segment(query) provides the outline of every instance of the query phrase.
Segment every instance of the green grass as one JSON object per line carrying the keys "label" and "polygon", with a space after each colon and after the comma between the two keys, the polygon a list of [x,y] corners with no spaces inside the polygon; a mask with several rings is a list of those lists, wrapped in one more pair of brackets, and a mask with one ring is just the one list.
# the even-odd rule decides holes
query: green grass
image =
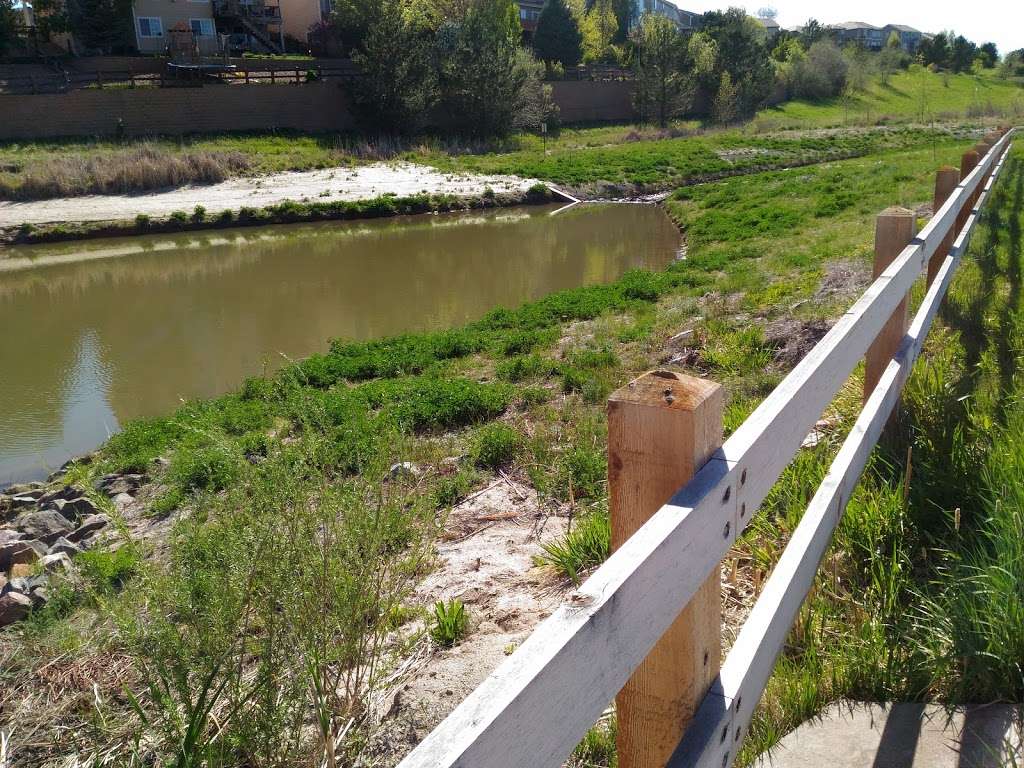
{"label": "green grass", "polygon": [[434,607],[430,630],[432,639],[439,645],[445,647],[450,647],[454,645],[465,636],[468,630],[468,617],[463,603],[456,599],[445,602],[437,602]]}
{"label": "green grass", "polygon": [[908,71],[896,73],[886,85],[875,79],[864,92],[855,92],[849,99],[840,97],[824,102],[791,101],[760,112],[752,125],[754,129],[769,130],[787,127],[854,125],[871,125],[911,120],[923,123],[970,118],[994,117],[1017,122],[1024,114],[1024,93],[1018,84],[1000,79],[991,72],[976,74],[933,73],[913,65]]}
{"label": "green grass", "polygon": [[[545,540],[546,562],[577,580],[608,554],[605,396],[641,372],[666,365],[721,381],[728,394],[726,429],[735,429],[786,372],[775,354],[806,326],[840,315],[860,289],[870,265],[873,217],[886,206],[930,201],[936,167],[957,160],[966,143],[944,140],[919,148],[710,183],[675,194],[666,207],[688,232],[688,257],[659,272],[634,271],[612,283],[564,291],[518,308],[497,308],[479,321],[455,329],[355,343],[335,339],[329,350],[266,378],[249,378],[236,394],[186,405],[166,418],[130,423],[74,474],[84,484],[109,471],[145,471],[164,487],[151,512],[187,509],[158,568],[123,571],[128,586],[109,602],[123,628],[103,641],[136,661],[138,676],[129,681],[168,759],[176,756],[182,712],[193,712],[198,730],[188,749],[227,749],[235,762],[283,761],[257,747],[277,743],[290,759],[323,759],[317,745],[276,736],[302,733],[312,711],[319,734],[336,734],[330,712],[350,713],[352,704],[330,699],[324,669],[361,669],[356,661],[387,666],[391,617],[426,570],[430,541],[446,510],[505,472],[575,518],[567,538]],[[913,481],[904,495],[905,443],[878,451],[850,507],[752,727],[747,758],[838,695],[955,700],[1020,696],[1014,585],[1021,583],[1017,477],[1022,429],[1016,365],[1024,343],[1024,325],[1016,303],[1024,165],[1019,149],[997,195],[998,209],[975,239],[975,260],[964,264],[922,365],[906,388],[906,434],[913,436]],[[855,378],[830,409],[843,417],[837,435],[800,455],[778,483],[737,548],[745,578],[771,569],[861,400]],[[82,605],[42,627],[0,673],[0,691],[20,690],[38,662],[92,642],[102,626]],[[119,684],[104,694],[103,714],[127,730],[70,730],[81,745],[133,743]],[[230,686],[218,705],[260,715],[212,726],[199,702],[204,676]],[[602,726],[581,747],[576,765],[610,765],[614,737]],[[412,461],[424,470],[416,479],[388,475],[394,461]],[[861,281],[834,287],[836,263],[861,271]],[[239,658],[256,663],[261,677],[233,677]],[[141,683],[163,685],[161,674],[177,683],[163,699]],[[265,710],[236,698],[253,693]],[[1006,607],[997,622],[989,614],[997,602]],[[319,659],[314,648],[330,648],[330,659]],[[780,319],[797,330],[772,331]]]}

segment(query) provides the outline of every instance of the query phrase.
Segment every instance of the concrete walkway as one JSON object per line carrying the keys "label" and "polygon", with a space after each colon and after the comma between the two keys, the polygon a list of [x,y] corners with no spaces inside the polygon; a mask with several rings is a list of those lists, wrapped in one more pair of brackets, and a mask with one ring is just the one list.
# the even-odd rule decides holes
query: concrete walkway
{"label": "concrete walkway", "polygon": [[872,704],[843,702],[833,705],[818,718],[804,724],[786,736],[778,746],[756,763],[757,768],[1024,768],[1020,706],[992,705],[947,710],[937,705],[911,704]]}
{"label": "concrete walkway", "polygon": [[209,185],[190,185],[170,190],[124,195],[97,195],[22,202],[0,201],[0,227],[12,227],[27,223],[32,224],[133,219],[140,214],[163,218],[178,210],[191,214],[196,205],[202,205],[211,216],[227,209],[236,210],[244,205],[257,208],[289,201],[328,202],[338,200],[364,200],[387,194],[409,196],[421,193],[472,196],[481,195],[488,187],[496,193],[522,193],[535,184],[536,180],[505,176],[446,173],[418,164],[399,162],[275,174],[258,177],[240,177]]}

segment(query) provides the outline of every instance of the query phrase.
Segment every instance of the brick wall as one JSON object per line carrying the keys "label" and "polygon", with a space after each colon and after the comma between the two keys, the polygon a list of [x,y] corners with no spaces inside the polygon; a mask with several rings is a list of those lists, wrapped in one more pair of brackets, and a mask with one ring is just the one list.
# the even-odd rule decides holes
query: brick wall
{"label": "brick wall", "polygon": [[[228,85],[197,88],[121,88],[78,90],[62,94],[22,95],[0,95],[0,139],[49,138],[67,136],[113,135],[119,118],[123,120],[128,135],[179,134],[240,130],[291,129],[310,132],[352,129],[353,121],[345,104],[343,83],[329,82],[296,85]],[[560,108],[562,122],[625,121],[634,118],[630,82],[583,82],[569,81],[553,83],[553,95]]]}

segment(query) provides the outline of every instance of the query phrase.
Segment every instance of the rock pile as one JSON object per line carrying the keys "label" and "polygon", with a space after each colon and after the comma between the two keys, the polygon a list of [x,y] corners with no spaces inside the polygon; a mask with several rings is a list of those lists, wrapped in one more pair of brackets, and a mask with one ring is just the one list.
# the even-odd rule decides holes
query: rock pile
{"label": "rock pile", "polygon": [[[97,537],[111,522],[80,489],[70,486],[50,488],[40,482],[12,487],[0,496],[0,628],[25,618],[33,607],[38,607],[48,602],[51,579],[70,577],[74,572],[73,558],[96,543]],[[109,494],[108,486],[120,493],[137,487],[132,480],[122,477],[104,478],[100,483],[100,489]]]}

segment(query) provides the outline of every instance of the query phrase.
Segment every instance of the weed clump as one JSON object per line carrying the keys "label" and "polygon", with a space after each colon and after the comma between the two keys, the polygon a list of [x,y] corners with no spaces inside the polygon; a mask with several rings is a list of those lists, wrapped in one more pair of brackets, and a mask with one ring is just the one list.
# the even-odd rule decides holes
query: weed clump
{"label": "weed clump", "polygon": [[512,462],[521,445],[522,439],[518,431],[507,425],[500,423],[492,423],[484,426],[478,431],[475,437],[472,453],[474,463],[477,467],[495,470],[506,466]]}

